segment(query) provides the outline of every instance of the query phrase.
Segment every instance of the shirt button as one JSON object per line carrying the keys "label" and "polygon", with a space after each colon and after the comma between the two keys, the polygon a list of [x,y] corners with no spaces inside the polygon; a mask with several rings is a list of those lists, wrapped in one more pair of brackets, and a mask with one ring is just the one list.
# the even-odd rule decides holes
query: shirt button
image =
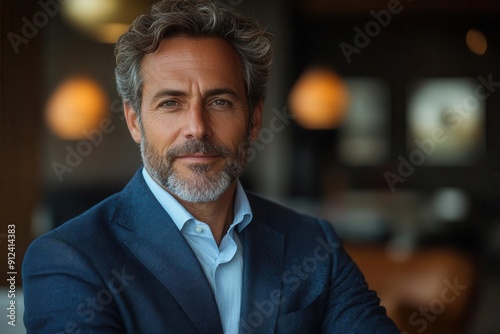
{"label": "shirt button", "polygon": [[196,225],[195,230],[197,233],[202,233],[203,231],[203,227],[199,226],[197,226]]}

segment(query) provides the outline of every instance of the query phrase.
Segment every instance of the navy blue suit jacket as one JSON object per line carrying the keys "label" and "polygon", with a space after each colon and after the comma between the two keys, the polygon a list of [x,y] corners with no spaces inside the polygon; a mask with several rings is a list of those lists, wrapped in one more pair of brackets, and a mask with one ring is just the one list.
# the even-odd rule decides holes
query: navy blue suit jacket
{"label": "navy blue suit jacket", "polygon": [[[27,251],[23,265],[25,308],[24,322],[29,333],[173,333],[177,334],[200,333],[223,333],[214,295],[195,255],[171,219],[152,194],[139,171],[125,188],[71,221],[35,240]],[[242,303],[240,333],[399,333],[381,306],[375,293],[368,290],[363,277],[341,246],[339,238],[327,222],[300,214],[251,194],[247,194],[254,216],[253,220],[240,234],[244,257]]]}

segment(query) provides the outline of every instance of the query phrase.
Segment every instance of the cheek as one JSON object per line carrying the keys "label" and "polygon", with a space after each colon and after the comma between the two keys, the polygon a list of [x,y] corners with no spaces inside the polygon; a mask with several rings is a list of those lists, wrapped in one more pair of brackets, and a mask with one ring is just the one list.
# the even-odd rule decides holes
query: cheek
{"label": "cheek", "polygon": [[248,120],[242,119],[233,119],[229,120],[228,119],[224,120],[218,120],[216,128],[214,132],[214,136],[223,142],[230,143],[237,145],[243,140],[247,137],[248,129]]}
{"label": "cheek", "polygon": [[156,126],[151,127],[145,127],[142,133],[142,140],[146,140],[150,151],[156,155],[165,156],[168,150],[172,146],[172,141],[168,131],[165,131],[165,127]]}
{"label": "cheek", "polygon": [[178,123],[175,119],[171,119],[167,117],[158,117],[154,118],[151,118],[145,123],[143,128],[149,140],[153,140],[160,143],[166,143],[172,141],[178,131]]}

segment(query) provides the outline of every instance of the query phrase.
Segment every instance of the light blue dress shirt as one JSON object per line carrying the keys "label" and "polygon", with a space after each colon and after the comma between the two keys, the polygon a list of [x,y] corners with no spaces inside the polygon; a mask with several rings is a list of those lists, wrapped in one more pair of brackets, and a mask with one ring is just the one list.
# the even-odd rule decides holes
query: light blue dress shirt
{"label": "light blue dress shirt", "polygon": [[243,258],[241,242],[238,235],[252,220],[252,212],[247,197],[239,181],[238,180],[234,204],[234,220],[218,246],[207,224],[196,219],[170,194],[154,181],[144,167],[143,176],[148,186],[158,201],[170,216],[185,238],[197,257],[210,284],[215,296],[221,318],[224,334],[235,334],[239,332],[242,286]]}

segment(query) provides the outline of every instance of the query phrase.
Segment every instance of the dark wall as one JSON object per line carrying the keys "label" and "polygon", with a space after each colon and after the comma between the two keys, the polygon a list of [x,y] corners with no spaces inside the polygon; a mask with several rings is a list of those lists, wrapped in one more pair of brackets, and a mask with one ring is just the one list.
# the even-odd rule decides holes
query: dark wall
{"label": "dark wall", "polygon": [[[404,183],[401,188],[430,188],[440,186],[459,186],[478,193],[494,194],[497,187],[497,170],[500,165],[500,121],[498,111],[500,107],[500,72],[498,64],[500,57],[500,20],[493,17],[470,18],[466,17],[451,17],[435,14],[421,14],[405,15],[401,13],[402,17],[393,16],[389,24],[381,28],[379,34],[370,38],[365,47],[354,39],[358,33],[353,29],[358,26],[363,32],[367,23],[375,19],[371,16],[356,18],[335,17],[318,19],[297,15],[294,28],[294,48],[296,77],[308,66],[318,64],[328,65],[345,77],[376,77],[388,83],[391,90],[391,158],[383,167],[366,169],[348,168],[359,187],[384,188],[383,170],[393,170],[399,163],[397,156],[407,154],[406,143],[408,91],[413,80],[423,78],[441,78],[470,77],[480,83],[477,77],[492,78],[498,85],[486,100],[486,155],[473,168],[467,167],[438,168],[432,167],[422,168]],[[466,46],[465,37],[469,28],[478,28],[488,37],[488,50],[482,57],[472,53]],[[335,156],[334,147],[324,143],[334,143],[336,134],[334,130],[320,133],[297,130],[298,134],[313,141],[318,140],[321,144],[310,148],[321,147]],[[346,58],[340,47],[341,43],[346,43],[357,49]],[[337,159],[333,163],[342,164]]]}
{"label": "dark wall", "polygon": [[[40,125],[42,121],[42,110],[41,93],[42,89],[41,66],[41,28],[36,27],[33,31],[26,30],[23,35],[24,17],[31,21],[33,17],[40,9],[35,2],[1,1],[1,50],[0,127],[0,238],[0,257],[3,265],[0,274],[1,285],[7,285],[7,271],[17,272],[16,279],[16,285],[21,286],[21,264],[25,250],[31,240],[30,233],[30,225],[35,206],[39,198],[40,176],[39,170],[40,138]],[[13,268],[7,268],[7,259],[9,241],[8,232],[9,225],[15,225],[15,263]]]}

